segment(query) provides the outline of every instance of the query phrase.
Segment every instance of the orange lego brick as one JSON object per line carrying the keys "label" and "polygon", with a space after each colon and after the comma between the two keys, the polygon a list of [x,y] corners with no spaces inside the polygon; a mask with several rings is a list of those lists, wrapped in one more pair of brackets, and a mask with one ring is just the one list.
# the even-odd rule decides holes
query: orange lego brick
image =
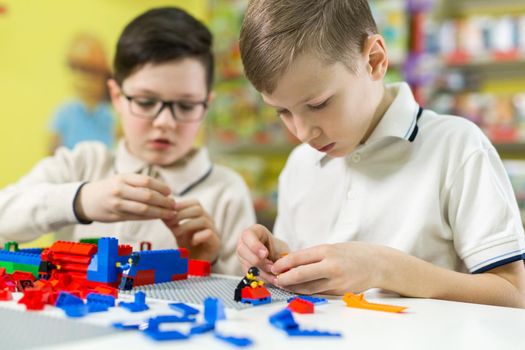
{"label": "orange lego brick", "polygon": [[398,313],[403,312],[407,307],[391,305],[375,303],[370,303],[364,299],[364,295],[362,293],[358,295],[351,293],[346,293],[342,298],[345,303],[349,307],[359,308],[372,310],[389,312]]}

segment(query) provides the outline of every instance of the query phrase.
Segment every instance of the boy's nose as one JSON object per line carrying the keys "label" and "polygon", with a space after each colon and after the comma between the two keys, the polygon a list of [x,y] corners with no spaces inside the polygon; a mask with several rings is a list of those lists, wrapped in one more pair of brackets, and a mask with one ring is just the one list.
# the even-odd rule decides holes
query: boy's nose
{"label": "boy's nose", "polygon": [[294,115],[293,121],[295,129],[295,135],[301,142],[306,143],[320,135],[320,129],[312,125],[300,117],[295,117]]}
{"label": "boy's nose", "polygon": [[175,128],[177,124],[177,122],[173,113],[172,109],[166,106],[155,119],[153,124],[160,127]]}

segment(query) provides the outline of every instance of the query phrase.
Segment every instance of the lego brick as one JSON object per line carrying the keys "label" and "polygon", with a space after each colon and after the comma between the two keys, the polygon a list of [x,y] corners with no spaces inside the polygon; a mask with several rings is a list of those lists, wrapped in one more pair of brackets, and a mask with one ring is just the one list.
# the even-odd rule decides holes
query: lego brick
{"label": "lego brick", "polygon": [[209,297],[204,300],[204,318],[208,324],[215,324],[217,320],[222,320],[226,319],[223,302],[217,298]]}
{"label": "lego brick", "polygon": [[250,338],[244,337],[240,337],[228,336],[220,334],[216,332],[215,334],[214,332],[214,337],[235,346],[240,347],[245,347],[250,346],[254,343],[253,342]]}
{"label": "lego brick", "polygon": [[314,304],[306,300],[299,298],[293,298],[289,303],[287,307],[289,309],[294,312],[304,314],[310,314],[314,312]]}
{"label": "lego brick", "polygon": [[136,294],[135,292],[135,297],[134,302],[121,302],[120,301],[119,306],[127,309],[132,312],[139,312],[144,311],[149,309],[145,301],[145,293],[143,292],[137,292]]}
{"label": "lego brick", "polygon": [[208,261],[190,259],[188,263],[188,275],[195,276],[209,276],[211,273],[211,263]]}
{"label": "lego brick", "polygon": [[362,294],[356,295],[352,293],[346,293],[342,298],[348,307],[360,308],[365,309],[380,311],[396,313],[400,313],[404,311],[407,307],[391,305],[374,303],[370,303],[364,299],[364,295]]}

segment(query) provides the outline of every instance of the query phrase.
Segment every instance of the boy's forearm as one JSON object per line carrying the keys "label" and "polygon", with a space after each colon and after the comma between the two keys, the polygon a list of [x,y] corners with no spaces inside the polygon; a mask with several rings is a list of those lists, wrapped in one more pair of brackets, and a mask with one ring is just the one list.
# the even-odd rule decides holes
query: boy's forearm
{"label": "boy's forearm", "polygon": [[523,274],[519,269],[523,269],[521,261],[505,265],[486,273],[476,274],[469,274],[448,270],[431,264],[420,259],[394,249],[386,248],[382,252],[378,261],[380,271],[378,284],[380,288],[390,290],[404,296],[430,298],[504,306],[525,308],[525,302]]}

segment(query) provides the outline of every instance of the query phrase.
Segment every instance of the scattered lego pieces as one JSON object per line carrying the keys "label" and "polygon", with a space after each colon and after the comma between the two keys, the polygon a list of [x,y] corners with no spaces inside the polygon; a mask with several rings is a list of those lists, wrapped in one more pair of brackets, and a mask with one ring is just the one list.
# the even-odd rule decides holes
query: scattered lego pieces
{"label": "scattered lego pieces", "polygon": [[364,299],[364,295],[362,294],[356,295],[352,293],[346,293],[342,298],[345,303],[349,307],[381,311],[396,313],[400,313],[404,311],[407,307],[391,305],[374,303],[370,303]]}
{"label": "scattered lego pieces", "polygon": [[295,320],[292,313],[289,309],[285,308],[269,317],[269,321],[273,326],[286,332],[290,336],[306,336],[339,337],[343,336],[338,332],[333,332],[314,330],[305,330],[300,328],[298,323]]}
{"label": "scattered lego pieces", "polygon": [[119,306],[127,309],[131,312],[139,312],[144,311],[149,309],[145,301],[145,293],[143,292],[136,292],[134,298],[134,302],[121,302],[120,301]]}
{"label": "scattered lego pieces", "polygon": [[249,346],[253,344],[253,342],[250,338],[244,337],[240,337],[228,336],[217,333],[214,333],[214,337],[221,340],[229,343],[235,346],[240,347],[245,347]]}
{"label": "scattered lego pieces", "polygon": [[289,303],[287,307],[290,310],[297,313],[306,314],[310,314],[314,312],[314,305],[312,302],[299,298],[293,298]]}
{"label": "scattered lego pieces", "polygon": [[328,300],[325,298],[302,295],[294,297],[288,299],[287,302],[290,303],[293,299],[298,298],[308,301],[314,304],[315,305],[319,305],[328,303]]}
{"label": "scattered lego pieces", "polygon": [[175,311],[179,312],[181,315],[181,317],[190,317],[198,314],[199,310],[188,305],[184,303],[172,303],[168,304],[168,306]]}
{"label": "scattered lego pieces", "polygon": [[205,299],[204,304],[204,318],[207,323],[214,325],[217,321],[226,319],[224,308],[223,304],[221,300],[217,298],[210,297]]}
{"label": "scattered lego pieces", "polygon": [[175,340],[188,339],[189,335],[183,333],[176,330],[164,331],[160,331],[160,325],[164,323],[183,322],[187,322],[186,320],[182,321],[181,317],[175,316],[158,316],[149,319],[147,328],[143,330],[145,334],[153,339],[158,341],[171,340]]}

